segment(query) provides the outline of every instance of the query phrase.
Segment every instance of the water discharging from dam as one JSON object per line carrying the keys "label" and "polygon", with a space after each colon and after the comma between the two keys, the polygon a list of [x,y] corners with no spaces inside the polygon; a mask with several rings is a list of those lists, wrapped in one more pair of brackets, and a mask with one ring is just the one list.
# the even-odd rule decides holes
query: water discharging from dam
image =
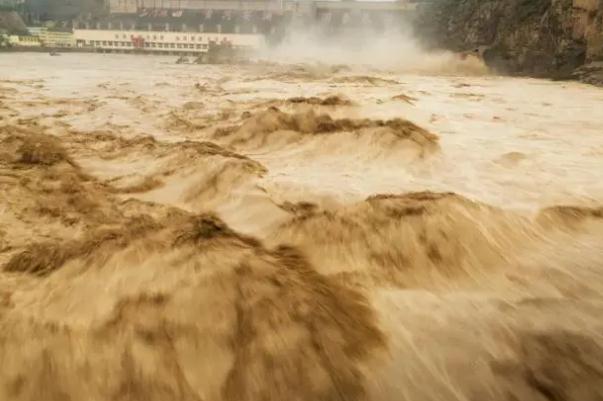
{"label": "water discharging from dam", "polygon": [[416,59],[403,69],[340,64],[333,58],[321,63],[261,63],[244,66],[175,65],[172,57],[87,54],[12,54],[0,55],[0,400],[510,400],[599,400],[603,386],[603,119],[603,90],[575,83],[488,76],[475,62],[460,63],[451,58]]}

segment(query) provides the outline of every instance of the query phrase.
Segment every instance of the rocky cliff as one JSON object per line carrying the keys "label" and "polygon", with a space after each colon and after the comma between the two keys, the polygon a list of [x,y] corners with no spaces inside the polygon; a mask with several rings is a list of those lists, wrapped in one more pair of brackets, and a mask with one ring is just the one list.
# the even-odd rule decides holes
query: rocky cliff
{"label": "rocky cliff", "polygon": [[436,0],[421,8],[418,14],[416,30],[420,37],[431,46],[442,47],[458,51],[476,50],[481,53],[489,65],[500,72],[547,77],[570,77],[579,68],[587,64],[596,66],[603,58],[603,0]]}

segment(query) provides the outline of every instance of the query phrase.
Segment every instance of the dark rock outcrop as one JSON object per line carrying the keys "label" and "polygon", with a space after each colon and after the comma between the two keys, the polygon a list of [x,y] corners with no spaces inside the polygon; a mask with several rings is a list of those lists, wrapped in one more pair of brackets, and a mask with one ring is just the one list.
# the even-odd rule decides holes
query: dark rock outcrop
{"label": "dark rock outcrop", "polygon": [[572,74],[572,78],[587,83],[603,87],[603,61],[597,61],[585,65],[575,70]]}

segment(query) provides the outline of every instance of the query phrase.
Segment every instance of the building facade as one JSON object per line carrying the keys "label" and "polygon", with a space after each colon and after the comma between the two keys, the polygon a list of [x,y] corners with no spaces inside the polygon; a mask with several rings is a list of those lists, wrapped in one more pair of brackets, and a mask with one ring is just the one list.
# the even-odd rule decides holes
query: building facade
{"label": "building facade", "polygon": [[59,31],[47,30],[42,30],[39,36],[41,42],[43,46],[51,48],[70,48],[75,47],[75,35],[71,32]]}
{"label": "building facade", "polygon": [[312,0],[193,0],[108,0],[108,7],[110,12],[120,14],[137,13],[145,9],[180,10],[211,10],[250,11],[311,13],[317,10],[327,10],[372,11],[376,10],[389,11],[403,11],[414,10],[421,0],[373,1],[364,1],[360,0],[352,1]]}
{"label": "building facade", "polygon": [[44,31],[48,29],[47,27],[39,27],[35,26],[37,27],[27,27],[27,31],[28,31],[30,35],[39,37],[42,33]]}
{"label": "building facade", "polygon": [[75,47],[75,37],[72,31],[59,31],[47,28],[48,27],[27,27],[29,34],[33,37],[37,38],[41,46],[52,48],[70,48]]}
{"label": "building facade", "polygon": [[26,36],[16,35],[10,35],[8,38],[8,42],[10,46],[19,47],[41,47],[42,44],[37,36],[25,35]]}
{"label": "building facade", "polygon": [[108,0],[109,12],[118,14],[129,13],[137,13],[143,9],[185,10],[219,10],[242,11],[280,11],[287,2],[280,0],[247,0],[243,1],[235,0]]}
{"label": "building facade", "polygon": [[75,46],[84,49],[113,52],[141,52],[165,54],[191,54],[207,52],[211,44],[228,44],[237,49],[258,49],[265,43],[262,35],[246,34],[225,34],[215,33],[189,32],[146,31],[116,30],[74,29]]}

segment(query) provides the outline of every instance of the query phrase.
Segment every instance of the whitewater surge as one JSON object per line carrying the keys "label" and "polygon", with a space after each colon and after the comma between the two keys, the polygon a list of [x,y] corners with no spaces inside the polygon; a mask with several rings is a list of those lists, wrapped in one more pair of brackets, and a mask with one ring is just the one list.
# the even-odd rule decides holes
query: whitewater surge
{"label": "whitewater surge", "polygon": [[578,84],[468,75],[429,76],[343,65],[265,63],[245,66],[176,66],[170,58],[68,54],[41,64],[42,54],[13,54],[0,60],[0,103],[0,400],[230,400],[372,400],[601,400],[603,395],[603,125],[594,111],[603,106],[603,91]]}

